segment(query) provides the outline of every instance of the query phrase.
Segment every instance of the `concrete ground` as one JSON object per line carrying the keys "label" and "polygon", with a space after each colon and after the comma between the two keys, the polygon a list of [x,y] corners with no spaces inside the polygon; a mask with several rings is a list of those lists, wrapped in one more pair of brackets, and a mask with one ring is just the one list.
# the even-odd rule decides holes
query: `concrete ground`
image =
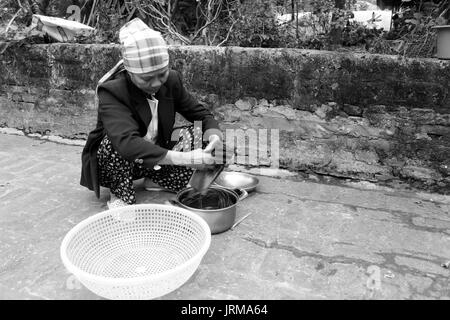
{"label": "concrete ground", "polygon": [[[160,299],[450,299],[449,269],[442,265],[450,259],[450,197],[440,195],[399,191],[368,185],[341,186],[260,176],[258,190],[238,205],[238,218],[248,213],[254,213],[233,230],[213,236],[210,248],[197,271],[183,286]],[[17,135],[0,134],[0,299],[101,299],[81,285],[65,269],[60,259],[59,249],[63,236],[77,223],[90,216],[106,209],[107,192],[103,192],[100,201],[92,193],[79,185],[81,146],[66,145]],[[138,203],[147,202],[161,203],[174,196],[168,193],[144,191],[138,184]]]}

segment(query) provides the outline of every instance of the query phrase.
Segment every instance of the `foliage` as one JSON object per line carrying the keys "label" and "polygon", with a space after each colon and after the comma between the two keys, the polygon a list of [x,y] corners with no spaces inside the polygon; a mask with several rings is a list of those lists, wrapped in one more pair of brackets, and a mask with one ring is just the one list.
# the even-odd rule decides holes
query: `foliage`
{"label": "foliage", "polygon": [[347,47],[363,45],[366,48],[370,47],[372,43],[382,35],[384,31],[377,29],[370,29],[361,25],[361,24],[354,22],[343,28],[342,33],[342,45]]}
{"label": "foliage", "polygon": [[25,1],[17,0],[4,0],[0,2],[0,40],[19,39],[26,37],[24,30],[26,25],[31,22],[31,12],[29,4]]}
{"label": "foliage", "polygon": [[246,47],[279,47],[281,44],[281,33],[275,21],[275,7],[272,0],[256,0],[254,1],[247,1],[237,6],[239,6],[236,12],[234,32],[230,36],[227,45],[234,45]]}
{"label": "foliage", "polygon": [[282,47],[335,50],[342,47],[349,47],[351,46],[364,47],[368,46],[372,41],[382,33],[383,31],[367,28],[358,23],[349,21],[353,16],[351,9],[355,6],[356,0],[346,1],[342,9],[335,7],[335,0],[313,0],[309,3],[312,15],[305,15],[301,18],[295,18],[305,10],[305,7],[296,2],[299,5],[294,5],[292,10],[293,20],[278,27],[283,31],[277,36]]}
{"label": "foliage", "polygon": [[431,57],[434,55],[436,43],[436,32],[433,28],[434,26],[447,24],[450,5],[450,0],[430,1],[413,1],[409,1],[409,6],[401,7],[398,13],[394,15],[393,20],[394,28],[381,39],[371,48],[370,52],[394,54],[398,54],[409,57]]}
{"label": "foliage", "polygon": [[[113,0],[111,1],[119,3],[118,8],[128,13],[125,18],[125,22],[137,16],[144,20],[148,25],[162,33],[170,43],[191,44],[205,44],[210,45],[222,39],[219,33],[227,33],[222,30],[221,26],[227,26],[229,21],[226,21],[226,17],[230,16],[234,10],[234,3],[240,1],[236,0],[198,0],[194,1],[164,0]],[[94,5],[94,12],[102,12],[98,3]],[[229,31],[230,27],[224,31]]]}
{"label": "foliage", "polygon": [[[364,50],[374,53],[398,54],[406,56],[429,57],[433,55],[435,48],[435,33],[432,26],[448,23],[450,0],[403,0],[400,10],[394,17],[393,29],[389,32],[368,28],[358,23],[350,21],[357,0],[312,0],[308,2],[297,0],[137,0],[82,0],[85,16],[83,22],[95,28],[95,34],[87,38],[77,38],[76,42],[89,43],[117,43],[119,29],[125,23],[135,17],[140,17],[149,25],[163,34],[170,44],[192,44],[199,45],[261,47],[280,47],[337,50],[345,48],[352,50]],[[3,39],[13,37],[17,38],[18,26],[29,24],[31,16],[31,10],[27,0],[3,0],[0,5],[2,26],[6,26],[6,32],[0,32]],[[291,15],[290,21],[280,22],[279,17],[282,13]],[[310,11],[314,14],[307,18],[298,18],[303,11]],[[336,7],[337,2],[344,5]]]}
{"label": "foliage", "polygon": [[91,38],[80,39],[80,42],[93,42],[118,43],[120,37],[118,37],[120,26],[126,23],[126,19],[128,16],[125,11],[121,6],[124,2],[116,1],[94,1],[94,9],[88,19],[89,23],[95,28],[96,32]]}
{"label": "foliage", "polygon": [[303,39],[297,35],[283,41],[284,46],[289,47],[336,50],[343,48],[352,48],[365,50],[374,53],[397,54],[409,57],[432,57],[435,51],[436,33],[432,28],[436,25],[447,24],[450,5],[449,0],[412,0],[403,2],[398,13],[394,17],[394,24],[390,32],[365,27],[358,23],[349,21],[352,16],[351,10],[355,3],[346,2],[344,9],[339,9],[334,6],[334,0],[312,0],[311,4],[316,18],[310,22],[311,35]]}

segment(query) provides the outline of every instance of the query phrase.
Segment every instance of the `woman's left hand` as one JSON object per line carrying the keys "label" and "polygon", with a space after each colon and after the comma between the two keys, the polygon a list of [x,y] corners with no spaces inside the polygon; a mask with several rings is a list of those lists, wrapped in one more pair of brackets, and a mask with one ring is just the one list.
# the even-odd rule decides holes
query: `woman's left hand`
{"label": "woman's left hand", "polygon": [[204,150],[205,152],[212,153],[212,151],[219,147],[221,148],[222,147],[222,143],[221,138],[217,135],[214,134],[209,137],[209,143]]}

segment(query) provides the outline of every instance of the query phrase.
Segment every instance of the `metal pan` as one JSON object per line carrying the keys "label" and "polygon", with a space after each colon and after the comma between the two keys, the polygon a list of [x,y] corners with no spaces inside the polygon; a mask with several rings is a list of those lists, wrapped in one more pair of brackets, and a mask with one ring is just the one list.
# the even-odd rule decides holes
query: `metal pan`
{"label": "metal pan", "polygon": [[256,190],[259,180],[254,176],[246,173],[230,171],[222,171],[215,181],[215,184],[226,188],[233,189],[243,189],[249,193]]}
{"label": "metal pan", "polygon": [[232,204],[227,207],[215,209],[200,209],[196,207],[192,207],[185,204],[186,198],[197,192],[192,187],[181,190],[177,194],[176,199],[169,200],[170,204],[176,205],[189,210],[195,213],[204,219],[209,225],[212,234],[215,234],[223,232],[234,226],[236,215],[236,205],[242,200],[247,197],[248,193],[242,189],[237,189],[233,190],[224,188],[220,186],[210,186],[207,191],[221,191],[227,193],[232,199]]}

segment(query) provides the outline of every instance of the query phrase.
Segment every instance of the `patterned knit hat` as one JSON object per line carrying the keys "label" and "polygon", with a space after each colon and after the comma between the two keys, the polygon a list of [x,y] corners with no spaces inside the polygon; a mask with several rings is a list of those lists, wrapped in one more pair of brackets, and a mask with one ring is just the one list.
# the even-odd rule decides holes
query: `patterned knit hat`
{"label": "patterned knit hat", "polygon": [[169,58],[167,45],[160,33],[147,26],[143,21],[138,18],[135,18],[127,23],[120,29],[119,36],[124,67],[129,72],[139,74],[159,70],[167,66],[169,62]]}

